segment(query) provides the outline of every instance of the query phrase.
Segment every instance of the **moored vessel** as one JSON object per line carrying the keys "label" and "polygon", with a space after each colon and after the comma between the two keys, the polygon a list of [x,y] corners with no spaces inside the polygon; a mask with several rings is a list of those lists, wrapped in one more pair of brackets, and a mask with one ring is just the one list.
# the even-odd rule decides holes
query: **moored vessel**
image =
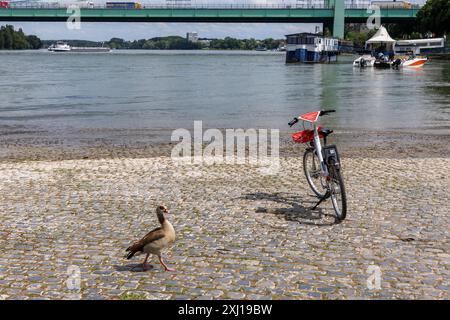
{"label": "moored vessel", "polygon": [[337,61],[338,49],[338,39],[325,37],[320,34],[306,33],[298,33],[286,35],[287,40],[286,53],[286,63],[293,63],[297,62],[308,63],[328,63]]}

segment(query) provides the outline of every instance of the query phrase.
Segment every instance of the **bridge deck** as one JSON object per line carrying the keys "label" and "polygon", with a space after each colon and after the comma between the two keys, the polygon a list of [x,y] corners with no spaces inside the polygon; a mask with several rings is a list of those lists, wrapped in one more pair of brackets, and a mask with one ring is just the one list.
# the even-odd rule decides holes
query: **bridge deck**
{"label": "bridge deck", "polygon": [[[94,22],[237,22],[241,23],[262,22],[272,23],[291,22],[327,22],[334,19],[334,9],[265,9],[261,8],[257,9],[174,9],[167,8],[161,9],[116,9],[94,8],[92,9],[80,9],[81,21]],[[72,11],[62,8],[11,8],[7,9],[0,9],[0,21],[66,21],[68,17],[72,15]],[[399,22],[415,18],[418,9],[381,9],[381,19],[382,23]],[[345,22],[365,22],[371,14],[365,9],[345,9]]]}

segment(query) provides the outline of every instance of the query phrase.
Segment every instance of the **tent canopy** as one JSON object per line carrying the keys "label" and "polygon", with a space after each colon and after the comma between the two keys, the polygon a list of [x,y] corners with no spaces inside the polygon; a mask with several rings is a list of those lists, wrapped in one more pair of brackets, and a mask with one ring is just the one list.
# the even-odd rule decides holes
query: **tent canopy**
{"label": "tent canopy", "polygon": [[393,39],[392,39],[388,33],[385,27],[381,26],[377,31],[373,37],[366,41],[366,43],[394,43],[397,41]]}

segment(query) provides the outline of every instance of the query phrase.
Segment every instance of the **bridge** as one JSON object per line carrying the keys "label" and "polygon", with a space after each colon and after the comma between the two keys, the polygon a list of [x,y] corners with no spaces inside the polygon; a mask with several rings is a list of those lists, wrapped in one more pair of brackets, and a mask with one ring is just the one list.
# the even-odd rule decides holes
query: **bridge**
{"label": "bridge", "polygon": [[[308,8],[285,6],[244,6],[240,5],[213,7],[204,7],[200,6],[190,7],[148,6],[137,9],[112,9],[101,6],[83,7],[79,9],[81,22],[177,22],[226,23],[322,23],[332,31],[334,37],[343,38],[345,23],[365,23],[369,17],[373,15],[374,11],[367,8],[345,8],[343,0],[326,0],[322,7]],[[33,6],[17,4],[8,8],[0,8],[0,21],[40,21],[44,22],[65,21],[74,14],[73,10],[66,7],[42,4]],[[381,23],[399,23],[414,20],[419,8],[392,8],[380,8],[380,17]]]}

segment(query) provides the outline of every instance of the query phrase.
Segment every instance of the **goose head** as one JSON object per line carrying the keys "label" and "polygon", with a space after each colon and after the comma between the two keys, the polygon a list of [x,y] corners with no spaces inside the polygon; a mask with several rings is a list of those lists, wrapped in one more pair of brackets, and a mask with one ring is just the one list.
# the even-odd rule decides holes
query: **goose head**
{"label": "goose head", "polygon": [[160,205],[156,208],[156,212],[159,222],[162,224],[165,220],[164,214],[169,212],[166,206],[164,205]]}

